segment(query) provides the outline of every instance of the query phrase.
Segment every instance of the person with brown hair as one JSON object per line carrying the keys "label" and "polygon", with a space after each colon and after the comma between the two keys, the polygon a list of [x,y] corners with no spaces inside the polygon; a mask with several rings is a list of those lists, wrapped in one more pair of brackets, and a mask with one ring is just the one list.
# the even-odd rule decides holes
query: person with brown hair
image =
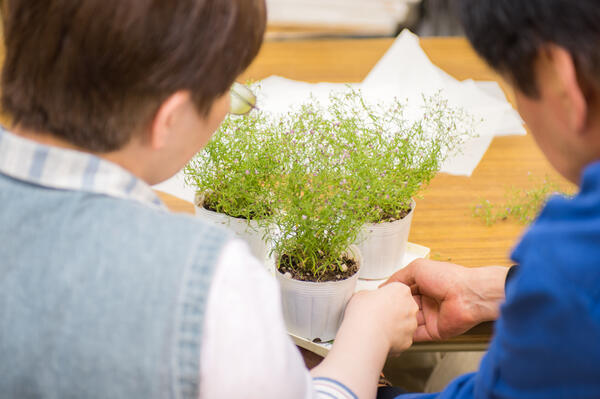
{"label": "person with brown hair", "polygon": [[0,397],[5,398],[332,398],[375,397],[377,379],[388,352],[408,348],[415,328],[417,307],[408,287],[398,282],[373,292],[358,294],[351,300],[331,354],[310,375],[283,325],[278,286],[242,243],[227,232],[188,215],[170,214],[150,187],[176,173],[208,140],[229,110],[229,87],[259,51],[266,23],[264,0],[8,0],[4,17],[6,56],[2,77],[2,105],[15,121],[10,132],[0,128],[0,344]]}

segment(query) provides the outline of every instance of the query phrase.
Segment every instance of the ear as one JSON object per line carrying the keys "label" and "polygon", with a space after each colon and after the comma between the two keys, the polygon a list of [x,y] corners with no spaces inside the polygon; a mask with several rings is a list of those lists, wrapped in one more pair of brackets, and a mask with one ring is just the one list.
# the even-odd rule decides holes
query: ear
{"label": "ear", "polygon": [[548,79],[546,82],[540,82],[540,87],[546,85],[551,92],[554,111],[556,116],[564,125],[569,131],[579,134],[583,132],[586,126],[588,107],[586,99],[582,88],[579,82],[574,62],[570,53],[561,46],[551,45],[545,48],[542,64],[546,64],[547,71],[544,77]]}
{"label": "ear", "polygon": [[165,147],[175,132],[181,117],[183,110],[190,100],[190,93],[187,91],[178,91],[171,95],[162,103],[157,111],[151,124],[150,139],[150,144],[153,149],[159,149]]}

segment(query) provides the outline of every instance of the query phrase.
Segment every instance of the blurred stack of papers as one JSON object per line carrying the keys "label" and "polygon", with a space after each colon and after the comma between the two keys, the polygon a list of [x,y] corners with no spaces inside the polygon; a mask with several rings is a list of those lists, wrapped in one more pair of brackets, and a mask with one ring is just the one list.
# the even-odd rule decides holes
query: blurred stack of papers
{"label": "blurred stack of papers", "polygon": [[[405,30],[398,37],[390,48],[361,83],[352,83],[352,87],[359,88],[367,99],[375,102],[390,101],[394,99],[405,100],[412,106],[421,106],[424,96],[430,96],[438,93],[447,100],[451,106],[463,108],[481,122],[476,125],[476,136],[466,142],[461,153],[448,159],[443,166],[441,171],[449,174],[470,176],[495,136],[521,134],[526,133],[519,115],[508,102],[497,82],[477,82],[472,80],[458,81],[431,63],[421,48],[417,36]],[[348,90],[346,83],[310,83],[295,81],[276,76],[272,76],[260,82],[259,109],[279,113],[310,100],[311,96],[323,104],[327,103],[331,92]],[[194,196],[194,190],[184,186],[182,172],[171,179],[154,187],[191,202]]]}
{"label": "blurred stack of papers", "polygon": [[312,33],[331,34],[341,33],[359,35],[392,35],[396,33],[399,25],[405,25],[412,16],[412,11],[421,0],[276,0],[267,0],[268,24],[267,36],[291,36],[294,32],[299,36]]}

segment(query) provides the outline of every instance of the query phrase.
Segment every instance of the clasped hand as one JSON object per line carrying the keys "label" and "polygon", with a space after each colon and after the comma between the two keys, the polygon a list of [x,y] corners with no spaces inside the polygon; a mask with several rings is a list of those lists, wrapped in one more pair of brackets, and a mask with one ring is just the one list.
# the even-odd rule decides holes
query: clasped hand
{"label": "clasped hand", "polygon": [[495,320],[499,314],[499,308],[504,299],[504,283],[508,267],[492,266],[477,268],[468,268],[454,264],[423,259],[418,259],[397,272],[382,284],[382,288],[390,284],[399,282],[409,286],[419,309],[417,313],[417,326],[413,337],[415,342],[446,339],[463,333],[481,322]]}

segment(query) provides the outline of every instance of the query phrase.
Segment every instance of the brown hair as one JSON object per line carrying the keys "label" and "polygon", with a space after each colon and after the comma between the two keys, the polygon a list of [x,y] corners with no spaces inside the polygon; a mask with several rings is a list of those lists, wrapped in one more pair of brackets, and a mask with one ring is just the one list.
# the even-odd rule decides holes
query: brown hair
{"label": "brown hair", "polygon": [[256,55],[262,42],[266,20],[264,0],[40,0],[29,1],[7,0],[4,18],[6,55],[2,78],[2,107],[12,115],[14,123],[31,130],[47,132],[80,147],[96,152],[106,152],[118,149],[127,143],[136,130],[150,121],[162,102],[177,90],[189,90],[199,111],[206,115],[215,99],[227,92],[234,80],[249,64]]}

